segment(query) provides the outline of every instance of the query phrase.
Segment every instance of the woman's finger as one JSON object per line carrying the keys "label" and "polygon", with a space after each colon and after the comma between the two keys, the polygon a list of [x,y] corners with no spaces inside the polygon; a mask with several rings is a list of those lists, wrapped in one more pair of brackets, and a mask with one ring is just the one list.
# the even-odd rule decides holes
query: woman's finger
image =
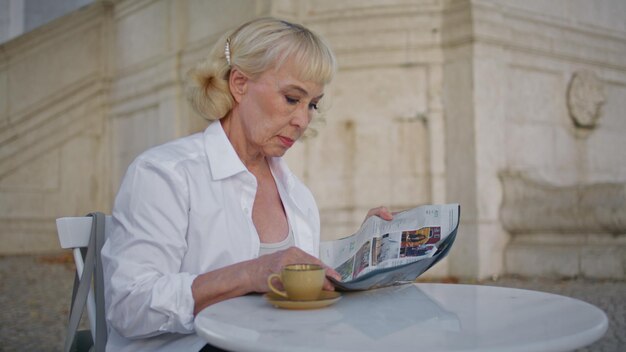
{"label": "woman's finger", "polygon": [[386,207],[382,206],[375,208],[369,210],[366,216],[365,220],[370,217],[373,216],[377,216],[383,219],[388,221],[393,219],[393,215]]}
{"label": "woman's finger", "polygon": [[342,278],[340,274],[333,269],[329,267],[325,266],[326,270],[325,269],[325,273],[327,277],[331,277],[336,280],[340,282]]}
{"label": "woman's finger", "polygon": [[323,290],[328,291],[333,291],[335,290],[334,286],[331,282],[331,281],[326,278],[325,277],[323,288]]}

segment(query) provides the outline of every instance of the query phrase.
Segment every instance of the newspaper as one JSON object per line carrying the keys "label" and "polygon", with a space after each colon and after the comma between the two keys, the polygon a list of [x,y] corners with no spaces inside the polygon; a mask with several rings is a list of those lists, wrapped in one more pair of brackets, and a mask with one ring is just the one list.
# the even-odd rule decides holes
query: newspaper
{"label": "newspaper", "polygon": [[446,256],[454,242],[459,223],[460,213],[460,204],[445,204],[441,205],[424,205],[395,214],[393,220],[386,221],[376,216],[369,217],[355,234],[338,240],[324,241],[320,244],[320,259],[343,276],[341,282],[330,278],[337,289],[345,291],[364,290],[403,283],[412,282],[420,275]]}

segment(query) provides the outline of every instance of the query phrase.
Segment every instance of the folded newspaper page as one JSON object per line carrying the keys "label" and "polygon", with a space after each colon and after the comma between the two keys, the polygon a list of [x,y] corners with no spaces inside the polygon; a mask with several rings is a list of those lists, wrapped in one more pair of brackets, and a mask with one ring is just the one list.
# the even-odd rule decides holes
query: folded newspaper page
{"label": "folded newspaper page", "polygon": [[343,276],[341,282],[330,278],[337,290],[350,291],[363,290],[411,282],[447,255],[455,239],[460,220],[460,204],[444,204],[442,205],[424,205],[395,214],[393,220],[386,221],[376,216],[369,217],[355,234],[338,240],[324,241],[320,244],[320,259]]}

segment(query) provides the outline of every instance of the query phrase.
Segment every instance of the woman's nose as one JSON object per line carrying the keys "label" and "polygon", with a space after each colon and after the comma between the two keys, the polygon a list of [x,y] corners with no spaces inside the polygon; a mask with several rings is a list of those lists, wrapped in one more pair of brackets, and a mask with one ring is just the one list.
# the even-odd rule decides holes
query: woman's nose
{"label": "woman's nose", "polygon": [[291,122],[294,125],[300,128],[304,129],[307,127],[310,122],[312,116],[312,112],[309,110],[307,106],[306,106],[302,108],[298,108],[295,112]]}

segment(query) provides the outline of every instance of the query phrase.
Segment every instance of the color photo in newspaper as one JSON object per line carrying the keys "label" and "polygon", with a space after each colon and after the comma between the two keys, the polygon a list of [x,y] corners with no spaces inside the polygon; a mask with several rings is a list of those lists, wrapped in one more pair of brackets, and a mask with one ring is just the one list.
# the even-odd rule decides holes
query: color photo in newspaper
{"label": "color photo in newspaper", "polygon": [[333,281],[337,289],[350,290],[361,290],[391,285],[414,280],[446,255],[455,238],[459,223],[460,207],[457,203],[443,205],[425,205],[395,214],[393,220],[385,221],[378,217],[370,217],[354,235],[334,241],[323,241],[320,246],[320,257],[323,262],[332,267],[342,275],[342,281]]}

